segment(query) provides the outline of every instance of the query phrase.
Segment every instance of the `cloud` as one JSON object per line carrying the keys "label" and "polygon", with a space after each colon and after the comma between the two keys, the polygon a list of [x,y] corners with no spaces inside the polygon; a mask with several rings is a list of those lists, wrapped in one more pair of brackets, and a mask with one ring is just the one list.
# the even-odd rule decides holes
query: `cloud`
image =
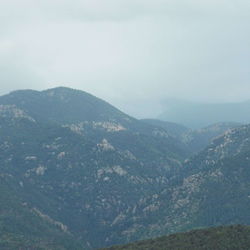
{"label": "cloud", "polygon": [[[0,7],[0,81],[2,93],[16,88],[32,88],[39,89],[53,87],[57,85],[64,85],[85,90],[105,99],[135,115],[143,116],[143,107],[147,105],[147,111],[154,107],[150,113],[158,112],[160,100],[170,97],[175,97],[194,100],[219,101],[248,99],[250,90],[248,62],[250,55],[250,35],[248,31],[250,2],[245,0],[206,0],[202,1],[192,0],[77,0],[73,2],[68,0],[34,0],[1,0]],[[137,111],[132,107],[137,106]]]}
{"label": "cloud", "polygon": [[39,0],[35,1],[31,0],[24,0],[20,1],[16,0],[1,0],[1,18],[5,17],[10,20],[16,19],[19,21],[23,21],[33,19],[39,19],[44,20],[48,19],[52,20],[67,19],[79,19],[83,21],[91,21],[95,20],[99,21],[108,20],[117,20],[128,19],[148,15],[166,15],[177,18],[185,16],[189,16],[193,18],[208,15],[221,16],[227,14],[231,16],[234,15],[248,15],[250,6],[249,1],[243,0],[236,1],[232,0],[203,1],[195,0],[112,0],[76,0],[72,2],[68,0],[55,0],[51,1],[47,0]]}

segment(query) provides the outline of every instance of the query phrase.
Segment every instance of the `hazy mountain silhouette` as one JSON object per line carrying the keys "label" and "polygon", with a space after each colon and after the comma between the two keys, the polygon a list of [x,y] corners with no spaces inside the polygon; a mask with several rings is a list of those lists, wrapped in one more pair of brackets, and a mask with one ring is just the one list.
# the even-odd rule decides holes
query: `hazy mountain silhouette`
{"label": "hazy mountain silhouette", "polygon": [[216,123],[225,122],[233,122],[246,123],[250,122],[250,101],[238,103],[195,103],[184,101],[173,100],[169,100],[164,103],[163,108],[165,111],[160,114],[158,118],[166,121],[178,123],[186,126],[192,128],[198,128],[205,127],[212,124]]}

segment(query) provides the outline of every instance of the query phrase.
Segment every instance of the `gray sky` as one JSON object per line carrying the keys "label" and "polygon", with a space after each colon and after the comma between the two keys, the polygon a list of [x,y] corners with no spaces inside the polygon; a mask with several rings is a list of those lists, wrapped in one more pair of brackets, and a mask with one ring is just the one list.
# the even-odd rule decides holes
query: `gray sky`
{"label": "gray sky", "polygon": [[12,90],[30,88],[39,90],[59,86],[66,86],[84,90],[106,100],[132,115],[139,117],[152,116],[161,112],[161,101],[168,97],[198,101],[215,102],[238,101],[250,99],[250,34],[249,30],[250,18],[250,0],[73,0],[0,0],[0,95],[4,94]]}

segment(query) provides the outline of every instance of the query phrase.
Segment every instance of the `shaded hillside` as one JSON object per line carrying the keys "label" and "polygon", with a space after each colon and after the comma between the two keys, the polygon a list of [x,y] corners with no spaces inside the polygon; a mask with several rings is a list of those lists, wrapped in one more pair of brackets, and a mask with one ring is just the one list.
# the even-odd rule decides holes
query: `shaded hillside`
{"label": "shaded hillside", "polygon": [[173,137],[177,138],[181,140],[185,134],[187,134],[191,129],[180,124],[175,123],[161,120],[153,119],[142,119],[141,121],[145,122],[146,123],[151,124],[151,125],[160,127],[164,129]]}
{"label": "shaded hillside", "polygon": [[186,149],[189,154],[189,156],[193,154],[201,151],[210,144],[212,140],[226,132],[228,130],[240,126],[240,124],[238,123],[227,122],[213,124],[203,128],[197,129],[190,129],[182,125],[170,122],[153,119],[143,119],[142,121],[149,124],[160,127],[166,131],[170,135],[180,141]]}
{"label": "shaded hillside", "polygon": [[248,125],[228,131],[225,135],[218,138],[205,150],[195,157],[186,163],[187,173],[195,178],[192,178],[198,180],[196,190],[192,195],[194,200],[199,201],[199,212],[196,219],[194,221],[195,224],[206,225],[219,225],[231,223],[245,223],[250,224],[250,217],[247,211],[250,209],[250,203],[249,194],[250,186],[249,182],[250,174],[250,126]]}
{"label": "shaded hillside", "polygon": [[20,185],[20,183],[16,184],[12,176],[1,174],[0,181],[0,249],[4,250],[15,249],[25,250],[26,249],[54,249],[81,249],[85,247],[78,243],[64,225],[45,216],[35,207],[24,201],[20,197],[17,192],[13,192],[12,186]]}
{"label": "shaded hillside", "polygon": [[[213,141],[206,149],[194,156],[186,162],[177,176],[173,177],[172,181],[156,196],[148,197],[147,202],[152,209],[151,211],[135,220],[136,227],[131,227],[128,231],[136,230],[142,239],[151,238],[149,237],[177,232],[186,231],[194,228],[215,226],[233,224],[250,224],[250,217],[248,212],[250,209],[250,203],[249,194],[250,186],[249,182],[250,176],[250,125],[230,130],[220,137]],[[136,240],[131,233],[130,240],[132,241]]]}
{"label": "shaded hillside", "polygon": [[185,233],[180,233],[149,240],[137,242],[122,246],[115,246],[107,249],[112,250],[152,250],[150,249],[157,250],[201,250],[205,249],[222,250],[237,250],[235,249],[248,250],[250,247],[250,226],[235,225],[235,226],[222,227],[205,229],[195,230]]}
{"label": "shaded hillside", "polygon": [[185,143],[192,153],[196,153],[201,151],[207,147],[215,138],[222,135],[227,131],[234,128],[238,127],[242,124],[230,122],[220,122],[222,123],[218,123],[210,125],[206,127],[194,130],[190,130],[182,136],[182,142]]}

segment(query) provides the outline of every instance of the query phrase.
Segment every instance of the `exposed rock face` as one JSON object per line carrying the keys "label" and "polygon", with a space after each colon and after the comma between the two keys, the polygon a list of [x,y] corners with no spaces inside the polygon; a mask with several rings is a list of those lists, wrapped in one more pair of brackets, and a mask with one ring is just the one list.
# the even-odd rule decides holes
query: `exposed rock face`
{"label": "exposed rock face", "polygon": [[35,122],[35,120],[31,117],[24,111],[18,108],[14,105],[0,105],[0,117],[3,118],[20,119],[28,119],[30,121]]}

